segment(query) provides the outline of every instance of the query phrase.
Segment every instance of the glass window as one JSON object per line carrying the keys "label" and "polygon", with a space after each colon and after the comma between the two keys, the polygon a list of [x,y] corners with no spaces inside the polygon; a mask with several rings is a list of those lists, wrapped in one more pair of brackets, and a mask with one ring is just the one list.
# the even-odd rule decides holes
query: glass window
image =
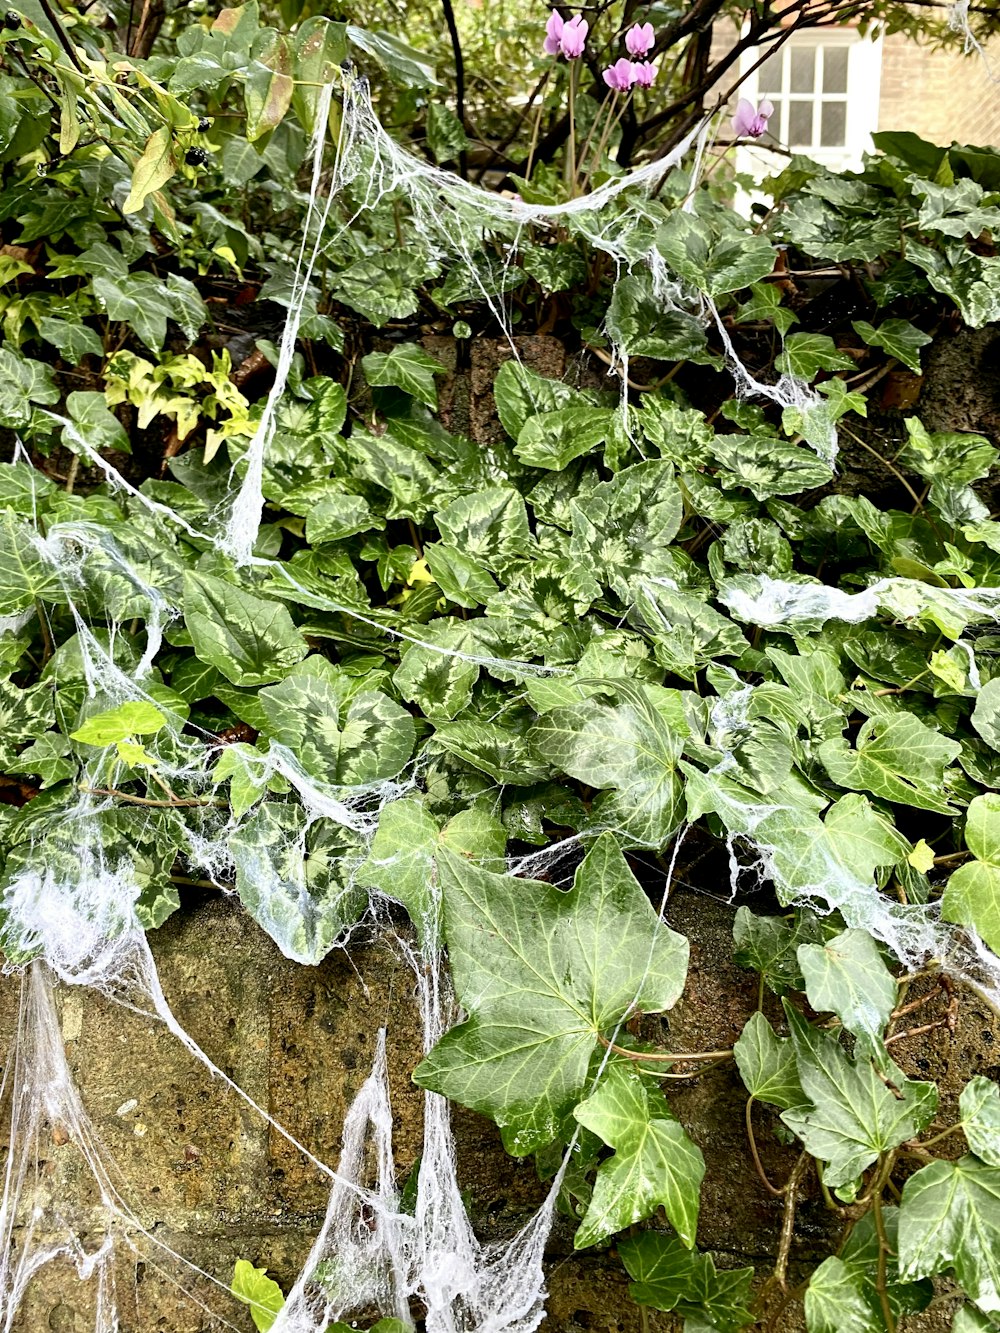
{"label": "glass window", "polygon": [[823,55],[823,93],[835,93],[846,94],[847,88],[848,58],[848,47],[831,45],[824,48]]}
{"label": "glass window", "polygon": [[837,147],[844,146],[846,142],[846,102],[824,102],[822,105],[820,145],[824,147]]}
{"label": "glass window", "polygon": [[812,46],[792,48],[790,54],[790,65],[791,69],[790,88],[791,93],[812,93],[815,86],[815,66],[816,48]]}
{"label": "glass window", "polygon": [[792,101],[789,108],[787,139],[790,146],[797,147],[813,145],[813,101]]}

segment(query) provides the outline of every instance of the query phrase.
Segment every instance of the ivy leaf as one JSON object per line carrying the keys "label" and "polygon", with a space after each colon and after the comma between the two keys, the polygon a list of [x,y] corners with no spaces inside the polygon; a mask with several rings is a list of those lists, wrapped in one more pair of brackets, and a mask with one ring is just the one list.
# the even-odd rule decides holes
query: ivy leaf
{"label": "ivy leaf", "polygon": [[646,1217],[662,1206],[683,1243],[690,1249],[695,1243],[700,1189],[705,1170],[702,1154],[670,1112],[663,1096],[649,1087],[635,1067],[616,1061],[609,1065],[596,1091],[577,1106],[573,1114],[578,1121],[617,1152],[599,1167],[591,1199],[576,1235],[573,1247],[579,1249],[596,1243]]}
{"label": "ivy leaf", "polygon": [[916,374],[921,374],[920,349],[933,341],[932,337],[905,319],[886,319],[876,328],[865,321],[853,321],[853,328],[867,345],[881,348]]}
{"label": "ivy leaf", "polygon": [[829,1188],[849,1186],[882,1154],[915,1136],[930,1120],[937,1107],[937,1087],[932,1083],[900,1079],[902,1097],[897,1099],[880,1078],[870,1061],[852,1062],[835,1039],[813,1027],[785,1001],[785,1009],[793,1041],[801,1084],[812,1109],[795,1108],[782,1112],[782,1119],[802,1141],[809,1153],[824,1162],[823,1177]]}
{"label": "ivy leaf", "polygon": [[387,353],[373,352],[361,359],[367,382],[373,386],[392,386],[400,389],[427,405],[433,410],[437,410],[437,391],[434,376],[447,374],[446,368],[435,358],[413,344],[405,343],[397,346]]}
{"label": "ivy leaf", "polygon": [[867,1304],[858,1283],[845,1263],[835,1256],[829,1256],[812,1274],[805,1296],[805,1311],[808,1333],[884,1333],[885,1323]]}
{"label": "ivy leaf", "polygon": [[255,596],[215,576],[189,571],[184,573],[184,617],[196,655],[204,662],[215,667],[234,685],[257,686],[281,679],[309,651],[285,605]]}
{"label": "ivy leaf", "polygon": [[868,719],[858,731],[856,748],[852,749],[845,737],[831,738],[818,746],[818,756],[831,779],[842,787],[855,790],[864,789],[888,801],[951,815],[955,808],[940,795],[944,785],[944,772],[961,751],[961,745],[927,726],[911,713],[905,712],[893,716]]}
{"label": "ivy leaf", "polygon": [[823,944],[802,944],[798,950],[798,959],[805,982],[808,1002],[817,1013],[833,1012],[840,1018],[847,1030],[874,1043],[879,1039],[887,1024],[897,999],[897,987],[872,937],[865,930],[849,929]]}
{"label": "ivy leaf", "polygon": [[749,1019],[734,1047],[734,1054],[741,1077],[752,1097],[786,1110],[803,1105],[806,1101],[798,1075],[794,1049],[790,1040],[778,1038],[762,1013],[758,1010]]}
{"label": "ivy leaf", "polygon": [[775,362],[776,368],[783,373],[792,375],[809,383],[820,370],[832,371],[851,368],[853,364],[851,359],[838,351],[832,338],[826,335],[813,333],[795,333],[786,338],[782,352]]}
{"label": "ivy leaf", "polygon": [[318,670],[311,671],[307,668],[291,673],[280,683],[262,691],[258,697],[267,719],[266,731],[271,740],[290,749],[308,775],[320,783],[333,786],[366,786],[395,777],[409,761],[415,740],[414,721],[409,713],[380,691],[366,690],[348,696]]}
{"label": "ivy leaf", "polygon": [[348,39],[351,43],[376,58],[394,81],[413,88],[427,88],[438,84],[434,68],[424,53],[415,49],[390,33],[365,29],[348,24],[346,31]]}
{"label": "ivy leaf", "polygon": [[284,1305],[284,1295],[276,1282],[267,1276],[267,1268],[257,1268],[246,1260],[239,1259],[235,1262],[231,1291],[238,1300],[251,1307],[251,1316],[258,1333],[269,1333],[277,1315]]}
{"label": "ivy leaf", "polygon": [[749,1305],[753,1268],[717,1271],[712,1256],[687,1249],[679,1239],[651,1230],[618,1242],[619,1254],[632,1281],[628,1291],[635,1302],[666,1312],[675,1311],[697,1328],[709,1327],[723,1333],[737,1333],[754,1320]]}
{"label": "ivy leaf", "polygon": [[899,1222],[899,1266],[903,1278],[926,1278],[950,1269],[966,1292],[986,1314],[1000,1314],[1000,1169],[985,1165],[970,1155],[955,1161],[937,1160],[910,1177],[904,1186]]}
{"label": "ivy leaf", "polygon": [[440,896],[434,887],[435,857],[442,847],[488,868],[502,870],[507,835],[502,824],[481,805],[460,812],[443,828],[423,803],[405,797],[383,807],[368,858],[358,871],[358,882],[376,888],[404,906],[424,945],[434,947],[440,942]]}
{"label": "ivy leaf", "polygon": [[980,736],[993,748],[1000,750],[1000,678],[995,678],[986,682],[978,692],[971,719],[973,726]]}
{"label": "ivy leaf", "polygon": [[978,1074],[970,1080],[963,1089],[959,1101],[962,1128],[971,1150],[982,1161],[991,1167],[1000,1167],[1000,1090],[993,1080]]}
{"label": "ivy leaf", "polygon": [[967,846],[976,859],[959,867],[949,878],[942,900],[942,915],[947,920],[973,927],[988,946],[996,952],[1000,947],[1000,794],[988,793],[972,799],[968,809],[965,836]]}
{"label": "ivy leaf", "polygon": [[[105,394],[93,391],[74,391],[68,395],[66,404],[67,412],[75,428],[91,451],[114,450],[131,453],[131,446],[127,435],[121,424],[108,407]],[[71,431],[64,434],[64,441],[71,449],[75,442]]]}
{"label": "ivy leaf", "polygon": [[614,797],[602,799],[596,811],[602,821],[607,820],[641,846],[661,847],[676,830],[681,817],[681,782],[675,769],[688,729],[679,692],[662,690],[658,695],[670,710],[669,721],[646,691],[621,680],[613,687],[618,703],[588,698],[569,708],[555,708],[540,718],[529,734],[530,743],[538,753],[569,776],[601,791],[613,789]]}
{"label": "ivy leaf", "polygon": [[754,915],[746,906],[737,909],[733,930],[734,944],[734,961],[739,965],[759,972],[771,991],[780,996],[791,990],[803,990],[805,985],[798,962],[796,950],[799,944],[815,937],[815,919],[807,912],[800,912],[794,924],[780,917]]}
{"label": "ivy leaf", "polygon": [[604,834],[596,842],[576,872],[573,888],[565,892],[543,883],[489,873],[448,852],[437,859],[444,902],[445,932],[458,998],[470,1017],[446,1034],[414,1073],[415,1082],[493,1118],[503,1130],[510,1151],[522,1156],[553,1140],[566,1116],[583,1095],[598,1036],[615,1028],[633,1009],[656,1013],[672,1007],[683,991],[688,955],[688,941],[662,924],[629,869],[612,835]]}

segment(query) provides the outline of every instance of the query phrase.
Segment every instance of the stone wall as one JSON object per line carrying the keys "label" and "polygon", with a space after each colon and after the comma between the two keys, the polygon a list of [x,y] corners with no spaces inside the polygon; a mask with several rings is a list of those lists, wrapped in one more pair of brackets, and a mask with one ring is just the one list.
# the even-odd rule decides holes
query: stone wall
{"label": "stone wall", "polygon": [[[161,1025],[91,993],[60,990],[62,1028],[71,1067],[97,1132],[122,1171],[126,1196],[157,1240],[195,1263],[207,1278],[162,1261],[148,1248],[118,1274],[122,1333],[208,1333],[222,1326],[205,1311],[216,1311],[239,1330],[251,1330],[249,1318],[210,1279],[227,1285],[237,1257],[267,1267],[286,1287],[301,1267],[324,1214],[328,1182],[310,1161],[192,1057]],[[420,1150],[421,1098],[408,1077],[421,1054],[411,978],[385,939],[366,940],[310,969],[290,963],[231,900],[218,895],[190,903],[151,938],[165,993],[179,1021],[215,1063],[318,1158],[336,1165],[345,1110],[369,1072],[378,1029],[386,1025],[399,1178],[405,1180]],[[725,1267],[753,1263],[764,1271],[778,1244],[782,1212],[754,1175],[742,1130],[745,1095],[733,1069],[721,1069],[670,1092],[671,1105],[706,1155],[699,1242]],[[669,923],[692,938],[690,978],[686,996],[665,1024],[656,1019],[648,1035],[694,1050],[731,1045],[757,1002],[754,978],[731,963],[732,907],[719,890],[678,888],[671,901]],[[559,1221],[549,1245],[549,1331],[611,1333],[673,1333],[671,1318],[651,1314],[646,1326],[629,1300],[622,1267],[609,1249],[573,1254],[571,1227]],[[460,1109],[456,1114],[460,1178],[482,1239],[505,1239],[526,1220],[544,1195],[531,1162],[508,1158],[490,1122]],[[975,1002],[962,1004],[957,1035],[935,1032],[909,1055],[941,1083],[946,1106],[973,1071],[995,1075],[993,1044],[1000,1030]],[[90,1333],[94,1329],[93,1286],[80,1282],[67,1264],[58,1262],[35,1280],[18,1327],[20,1333]],[[92,1246],[96,1243],[87,1178],[73,1140],[53,1124],[40,1180],[47,1208],[59,1208]],[[792,1271],[804,1271],[828,1251],[835,1227],[814,1187],[809,1187],[798,1209]],[[770,1134],[768,1109],[761,1107],[757,1129],[764,1165],[773,1179],[784,1180],[796,1157]],[[12,1030],[18,982],[8,978],[0,987],[4,1034]],[[948,1309],[912,1325],[924,1333],[947,1329]]]}

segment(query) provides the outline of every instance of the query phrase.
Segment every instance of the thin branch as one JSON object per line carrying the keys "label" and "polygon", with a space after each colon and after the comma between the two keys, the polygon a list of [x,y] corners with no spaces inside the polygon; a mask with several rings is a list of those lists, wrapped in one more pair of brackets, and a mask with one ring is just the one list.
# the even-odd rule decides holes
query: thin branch
{"label": "thin branch", "polygon": [[[452,0],[442,0],[442,7],[452,46],[455,64],[456,89],[455,94],[456,114],[464,133],[465,129],[465,69],[463,53],[453,7]],[[468,179],[467,153],[464,147],[459,154],[459,170],[463,179]]]}
{"label": "thin branch", "polygon": [[747,1099],[745,1110],[745,1125],[752,1157],[756,1172],[762,1184],[773,1197],[784,1197],[785,1190],[774,1186],[767,1175],[760,1158],[755,1139],[752,1123],[752,1108],[755,1098],[752,1096]]}

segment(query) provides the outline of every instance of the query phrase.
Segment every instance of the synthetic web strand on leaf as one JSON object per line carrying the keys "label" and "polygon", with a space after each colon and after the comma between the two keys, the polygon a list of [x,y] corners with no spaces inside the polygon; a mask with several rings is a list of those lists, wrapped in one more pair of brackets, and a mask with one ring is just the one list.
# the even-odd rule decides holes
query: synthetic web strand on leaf
{"label": "synthetic web strand on leaf", "polygon": [[[651,239],[644,205],[697,144],[693,182],[684,207],[690,206],[712,120],[707,117],[666,155],[609,181],[592,191],[561,204],[533,204],[481,188],[431,164],[400,146],[383,127],[373,109],[367,80],[348,74],[344,79],[342,115],[334,164],[323,207],[318,204],[323,139],[313,141],[313,179],[306,230],[317,228],[309,259],[304,262],[305,238],[296,274],[296,297],[289,311],[275,383],[269,394],[261,424],[246,455],[246,471],[231,510],[222,547],[241,565],[250,563],[263,505],[261,482],[267,447],[274,431],[275,414],[286,382],[309,279],[321,246],[330,245],[383,200],[397,191],[410,213],[410,225],[435,259],[446,259],[467,277],[470,290],[485,302],[517,360],[513,321],[504,299],[504,281],[529,225],[549,230],[564,224],[612,261],[617,276],[643,266],[652,270],[654,294],[664,311],[683,310],[714,318],[721,335],[726,362],[742,396],[764,396],[782,407],[807,409],[821,402],[806,385],[786,374],[773,386],[760,381],[743,365],[711,298],[684,292]],[[331,237],[323,235],[334,201],[350,192],[354,211]],[[611,339],[611,369],[620,375],[624,408],[628,369],[628,350]],[[831,462],[836,453],[836,430],[831,424],[817,450]],[[503,255],[496,268],[479,262],[495,243]]]}

